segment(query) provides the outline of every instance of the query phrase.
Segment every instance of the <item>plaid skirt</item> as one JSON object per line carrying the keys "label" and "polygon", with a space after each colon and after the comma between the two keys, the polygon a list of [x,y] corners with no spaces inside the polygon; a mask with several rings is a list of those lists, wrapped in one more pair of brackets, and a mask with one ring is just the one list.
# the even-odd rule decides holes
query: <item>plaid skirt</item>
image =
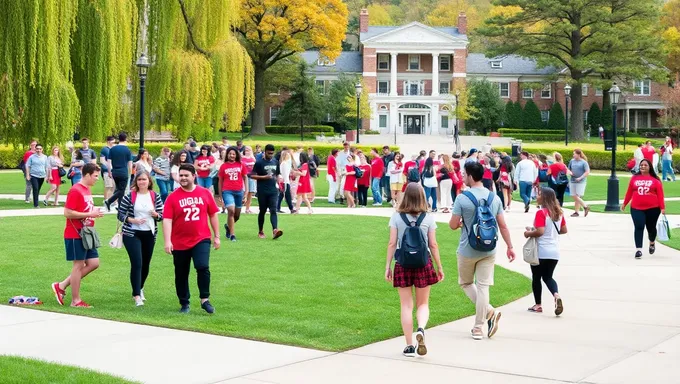
{"label": "plaid skirt", "polygon": [[422,288],[436,284],[439,280],[436,272],[433,267],[431,259],[426,266],[422,268],[412,269],[403,268],[399,263],[395,263],[393,275],[393,287],[409,287],[414,286],[418,288]]}

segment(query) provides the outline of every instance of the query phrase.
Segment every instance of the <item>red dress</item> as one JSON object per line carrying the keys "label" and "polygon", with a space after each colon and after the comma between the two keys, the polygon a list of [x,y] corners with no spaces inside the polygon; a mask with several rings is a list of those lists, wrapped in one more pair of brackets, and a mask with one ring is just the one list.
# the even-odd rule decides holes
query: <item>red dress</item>
{"label": "red dress", "polygon": [[312,192],[311,187],[311,180],[307,162],[298,169],[302,172],[306,172],[306,174],[300,176],[299,182],[297,190],[297,194],[304,194]]}
{"label": "red dress", "polygon": [[[359,191],[356,185],[356,178],[354,174],[350,174],[352,175],[346,175],[344,187],[344,191],[355,192]],[[346,168],[346,172],[354,172],[354,166],[352,165],[347,165]]]}

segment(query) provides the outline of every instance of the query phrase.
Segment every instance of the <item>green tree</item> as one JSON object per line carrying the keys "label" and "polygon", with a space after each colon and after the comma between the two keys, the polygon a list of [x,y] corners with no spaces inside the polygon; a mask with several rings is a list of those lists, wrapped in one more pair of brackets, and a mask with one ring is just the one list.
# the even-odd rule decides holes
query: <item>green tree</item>
{"label": "green tree", "polygon": [[512,114],[508,119],[509,123],[511,124],[510,127],[515,128],[521,128],[522,126],[522,120],[523,108],[520,102],[519,101],[515,103],[514,103],[513,107]]}
{"label": "green tree", "polygon": [[279,120],[282,125],[301,125],[303,128],[305,124],[315,124],[321,117],[323,112],[322,107],[322,99],[318,89],[315,84],[315,78],[307,75],[308,66],[305,62],[300,62],[297,67],[296,77],[294,79],[290,97],[285,102],[282,109],[279,114]]}
{"label": "green tree", "polygon": [[516,127],[514,126],[513,126],[511,122],[514,111],[514,102],[510,99],[505,105],[505,112],[504,127],[509,128]]}
{"label": "green tree", "polygon": [[522,128],[535,130],[536,129],[545,129],[545,126],[541,118],[541,114],[536,104],[532,100],[528,100],[525,104],[524,109],[522,115]]}
{"label": "green tree", "polygon": [[591,133],[598,129],[598,125],[602,123],[602,113],[597,103],[593,102],[588,112],[587,124],[591,126]]}
{"label": "green tree", "polygon": [[565,118],[563,110],[559,103],[555,102],[552,106],[550,111],[547,129],[556,130],[565,130]]}
{"label": "green tree", "polygon": [[348,97],[354,97],[355,93],[355,85],[358,80],[358,77],[345,74],[341,74],[337,80],[332,82],[324,101],[324,111],[330,116],[330,121],[334,123],[342,130],[351,129],[355,127],[356,121],[354,117],[356,106],[348,105],[347,101]]}
{"label": "green tree", "polygon": [[[494,4],[509,11],[495,12],[477,32],[487,38],[488,56],[494,56],[513,53],[536,59],[540,65],[553,65],[567,69],[573,88],[578,90],[588,77],[594,74],[607,72],[607,76],[626,75],[630,73],[648,73],[653,71],[658,52],[640,48],[647,44],[654,44],[654,26],[659,24],[659,2],[655,0],[575,1],[547,0],[543,1],[523,0],[497,0]],[[572,92],[571,131],[575,139],[583,139],[582,96],[580,92]],[[612,63],[608,58],[612,55],[638,55],[635,59],[626,60],[614,66],[615,72],[608,68]],[[631,33],[637,28],[640,33]]]}
{"label": "green tree", "polygon": [[612,125],[613,114],[611,106],[608,101],[603,102],[603,107],[601,113],[601,120],[602,126],[606,129],[611,129]]}
{"label": "green tree", "polygon": [[485,136],[488,131],[496,129],[504,119],[505,106],[500,97],[497,86],[486,79],[473,79],[467,83],[470,94],[470,98],[469,102],[472,108],[473,112],[466,123],[468,129],[481,130]]}

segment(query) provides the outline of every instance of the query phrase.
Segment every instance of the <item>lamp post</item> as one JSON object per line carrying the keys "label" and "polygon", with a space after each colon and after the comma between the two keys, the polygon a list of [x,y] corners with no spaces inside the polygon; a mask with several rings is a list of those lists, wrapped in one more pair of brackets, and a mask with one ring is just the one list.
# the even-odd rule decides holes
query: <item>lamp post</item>
{"label": "lamp post", "polygon": [[569,123],[568,125],[569,111],[569,100],[571,88],[570,84],[566,84],[564,88],[565,98],[565,146],[568,146],[568,131]]}
{"label": "lamp post", "polygon": [[144,148],[144,144],[145,114],[145,84],[147,73],[148,68],[150,65],[147,57],[143,52],[138,59],[135,65],[139,68],[140,90],[140,122],[139,145],[140,150]]}
{"label": "lamp post", "polygon": [[455,118],[456,118],[455,122],[453,135],[454,143],[456,147],[456,151],[460,153],[459,133],[459,129],[458,124],[459,120],[458,113],[458,105],[460,93],[460,89],[456,89],[455,94]]}
{"label": "lamp post", "polygon": [[617,129],[616,125],[617,119],[617,106],[621,93],[619,88],[615,82],[609,92],[613,116],[612,127],[613,130],[612,135],[612,150],[611,171],[611,175],[608,180],[607,189],[607,201],[604,210],[607,211],[620,211],[619,198],[619,182],[616,176],[616,160],[617,138]]}
{"label": "lamp post", "polygon": [[362,91],[362,86],[361,82],[357,82],[355,86],[357,106],[356,112],[357,120],[357,130],[356,143],[359,144],[360,142],[360,99]]}

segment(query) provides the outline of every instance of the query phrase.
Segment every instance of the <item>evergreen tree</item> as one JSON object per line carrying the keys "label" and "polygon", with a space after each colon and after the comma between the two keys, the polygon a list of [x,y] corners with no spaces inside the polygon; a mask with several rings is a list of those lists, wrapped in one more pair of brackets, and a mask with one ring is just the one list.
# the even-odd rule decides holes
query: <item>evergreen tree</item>
{"label": "evergreen tree", "polygon": [[282,125],[302,125],[315,123],[320,119],[323,112],[322,103],[322,99],[320,92],[315,83],[315,78],[311,76],[307,76],[307,71],[308,65],[304,62],[300,62],[297,69],[297,73],[291,89],[291,96],[286,100],[278,117]]}
{"label": "evergreen tree", "polygon": [[514,110],[514,104],[512,100],[511,100],[506,103],[505,107],[505,111],[504,126],[506,128],[514,128],[516,127],[511,124],[512,115]]}
{"label": "evergreen tree", "polygon": [[607,101],[603,106],[602,112],[601,115],[601,120],[602,126],[606,129],[611,129],[612,125],[612,120],[613,116],[611,106]]}
{"label": "evergreen tree", "polygon": [[522,128],[522,113],[523,111],[520,102],[516,102],[511,104],[513,105],[510,107],[509,115],[507,115],[506,119],[508,122],[508,127],[513,128]]}
{"label": "evergreen tree", "polygon": [[552,106],[550,111],[548,123],[547,128],[553,130],[565,130],[565,118],[564,113],[560,104],[555,102]]}
{"label": "evergreen tree", "polygon": [[588,112],[587,124],[591,126],[591,134],[597,130],[599,125],[602,121],[602,114],[600,109],[597,103],[593,102]]}
{"label": "evergreen tree", "polygon": [[542,120],[540,111],[536,105],[532,100],[528,100],[525,105],[524,110],[522,114],[522,128],[527,129],[544,129],[545,127]]}

